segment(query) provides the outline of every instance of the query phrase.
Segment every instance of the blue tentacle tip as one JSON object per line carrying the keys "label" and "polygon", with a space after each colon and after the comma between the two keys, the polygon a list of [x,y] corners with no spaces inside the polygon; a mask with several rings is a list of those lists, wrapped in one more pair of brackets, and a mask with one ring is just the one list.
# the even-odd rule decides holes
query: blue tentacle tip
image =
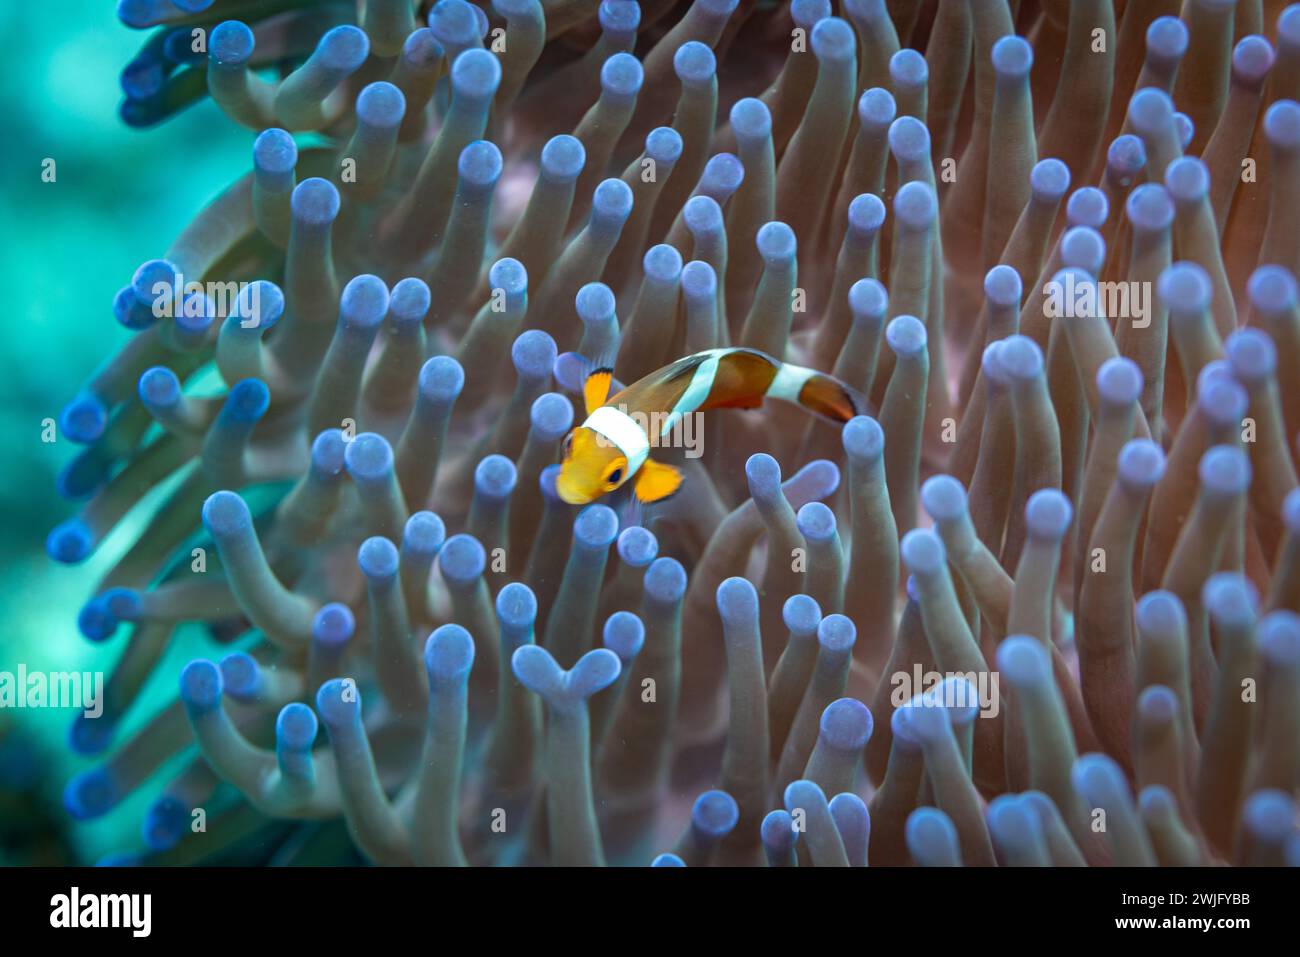
{"label": "blue tentacle tip", "polygon": [[443,578],[451,587],[465,588],[471,586],[482,576],[486,568],[486,553],[481,543],[472,536],[462,533],[451,537],[446,540],[438,554],[438,566]]}
{"label": "blue tentacle tip", "polygon": [[376,583],[390,581],[397,575],[399,567],[399,553],[397,547],[388,539],[381,536],[374,536],[364,541],[358,551],[358,565],[363,575],[369,580]]}
{"label": "blue tentacle tip", "polygon": [[691,829],[696,838],[706,845],[714,842],[724,837],[734,829],[739,819],[739,807],[734,798],[725,791],[716,789],[702,793],[696,800],[691,811]]}
{"label": "blue tentacle tip", "polygon": [[122,796],[119,788],[108,769],[99,766],[78,774],[69,781],[63,793],[64,807],[73,818],[80,821],[90,820],[103,816],[117,804]]}
{"label": "blue tentacle tip", "polygon": [[807,816],[808,809],[827,804],[827,800],[821,787],[811,780],[801,779],[792,782],[787,786],[783,794],[784,806],[792,815],[801,810]]}
{"label": "blue tentacle tip", "polygon": [[354,680],[343,678],[335,678],[324,682],[318,690],[315,699],[316,711],[328,730],[332,733],[336,730],[351,727],[359,728],[361,717],[361,697]]}
{"label": "blue tentacle tip", "polygon": [[89,526],[78,518],[72,518],[55,527],[48,535],[46,541],[46,553],[55,561],[66,564],[74,564],[83,561],[94,548],[95,538]]}
{"label": "blue tentacle tip", "polygon": [[959,866],[961,862],[958,837],[956,829],[948,815],[934,807],[920,807],[910,814],[905,825],[905,838],[909,851],[914,859],[923,866]]}
{"label": "blue tentacle tip", "polygon": [[81,444],[89,444],[97,440],[103,433],[108,421],[108,412],[103,403],[98,397],[83,392],[66,405],[60,414],[59,425],[60,431],[71,441]]}
{"label": "blue tentacle tip", "polygon": [[516,631],[531,629],[536,619],[538,607],[537,600],[531,588],[521,582],[511,582],[504,586],[498,594],[495,603],[495,609],[500,623],[508,629]]}
{"label": "blue tentacle tip", "polygon": [[819,727],[822,740],[836,750],[847,752],[857,752],[865,747],[872,734],[874,722],[870,710],[857,698],[845,697],[834,701],[823,710]]}
{"label": "blue tentacle tip", "polygon": [[236,700],[250,700],[259,690],[263,682],[262,669],[256,660],[246,652],[239,651],[225,656],[219,664],[222,680],[224,693]]}
{"label": "blue tentacle tip", "polygon": [[1100,753],[1091,753],[1079,756],[1072,769],[1071,778],[1074,789],[1082,798],[1096,806],[1100,806],[1128,796],[1128,782],[1122,769],[1110,756]]}
{"label": "blue tentacle tip", "polygon": [[870,834],[870,816],[868,806],[858,795],[851,792],[843,792],[834,796],[829,803],[830,814],[843,843],[851,866],[866,866],[867,856]]}
{"label": "blue tentacle tip", "polygon": [[783,809],[776,809],[766,815],[760,825],[760,839],[769,855],[778,856],[786,853],[794,847],[799,837],[799,832],[795,829],[793,819],[790,813]]}
{"label": "blue tentacle tip", "polygon": [[334,602],[322,606],[315,615],[312,622],[312,642],[319,647],[337,654],[351,638],[355,630],[355,619],[350,609],[345,604]]}
{"label": "blue tentacle tip", "polygon": [[281,751],[304,752],[309,751],[315,741],[318,731],[318,720],[312,709],[302,702],[291,702],[283,707],[277,717],[275,728],[276,734],[277,749]]}
{"label": "blue tentacle tip", "polygon": [[645,636],[644,625],[638,616],[628,611],[619,611],[614,613],[607,619],[603,629],[603,645],[617,655],[623,665],[633,660],[643,647]]}
{"label": "blue tentacle tip", "polygon": [[653,532],[643,526],[635,525],[624,528],[617,539],[617,551],[622,562],[630,567],[639,568],[648,566],[658,555],[658,541]]}
{"label": "blue tentacle tip", "polygon": [[463,687],[468,679],[475,657],[475,645],[467,629],[455,624],[446,624],[433,631],[426,642],[424,653],[424,659],[430,687],[434,691],[456,687]]}
{"label": "blue tentacle tip", "polygon": [[852,649],[856,640],[856,627],[850,619],[842,614],[832,613],[822,618],[818,626],[818,639],[821,646],[824,650],[834,653],[845,653]]}
{"label": "blue tentacle tip", "polygon": [[795,635],[808,636],[816,633],[822,618],[820,607],[814,599],[807,595],[797,594],[787,599],[783,606],[782,613],[783,621],[788,630]]}
{"label": "blue tentacle tip", "polygon": [[191,809],[178,799],[168,795],[163,795],[150,804],[142,825],[142,837],[148,849],[158,852],[168,850],[176,846],[190,829],[191,821]]}
{"label": "blue tentacle tip", "polygon": [[200,715],[220,708],[223,690],[223,682],[221,672],[218,665],[205,659],[195,659],[184,668],[180,677],[180,697],[187,711],[193,715]]}
{"label": "blue tentacle tip", "polygon": [[671,604],[681,600],[686,592],[688,580],[684,567],[676,559],[669,557],[660,557],[651,562],[644,579],[644,588],[648,597],[663,604]]}
{"label": "blue tentacle tip", "polygon": [[737,577],[725,579],[719,586],[716,593],[716,601],[720,617],[725,625],[737,628],[748,626],[757,626],[759,610],[758,592],[747,579]]}
{"label": "blue tentacle tip", "polygon": [[223,490],[213,493],[205,502],[202,509],[202,519],[205,527],[213,537],[219,540],[246,533],[252,530],[252,516],[247,504],[241,496],[231,491]]}
{"label": "blue tentacle tip", "polygon": [[114,722],[106,715],[95,717],[89,717],[82,712],[77,714],[69,727],[67,740],[70,750],[77,755],[90,756],[100,754],[107,750],[113,740],[115,728]]}
{"label": "blue tentacle tip", "polygon": [[516,678],[527,688],[543,697],[550,706],[568,710],[584,704],[586,699],[607,687],[617,679],[622,667],[618,655],[606,648],[595,649],[584,654],[569,671],[563,670],[548,650],[538,645],[523,645],[512,654],[511,666]]}

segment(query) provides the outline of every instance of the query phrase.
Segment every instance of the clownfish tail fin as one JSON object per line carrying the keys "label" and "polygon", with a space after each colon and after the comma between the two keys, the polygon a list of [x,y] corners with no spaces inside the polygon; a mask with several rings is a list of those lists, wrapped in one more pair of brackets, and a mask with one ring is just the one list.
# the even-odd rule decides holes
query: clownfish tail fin
{"label": "clownfish tail fin", "polygon": [[812,414],[834,423],[844,423],[858,415],[872,414],[872,407],[865,395],[833,376],[789,363],[783,363],[767,392],[768,396],[797,404]]}
{"label": "clownfish tail fin", "polygon": [[799,404],[814,414],[837,423],[844,423],[859,415],[870,414],[871,407],[868,399],[861,393],[834,377],[820,373],[813,373],[799,394]]}

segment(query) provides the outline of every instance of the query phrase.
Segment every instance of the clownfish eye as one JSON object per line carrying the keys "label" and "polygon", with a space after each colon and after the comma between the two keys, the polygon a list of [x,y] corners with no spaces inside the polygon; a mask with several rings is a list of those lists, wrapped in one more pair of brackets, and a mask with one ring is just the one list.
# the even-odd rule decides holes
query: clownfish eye
{"label": "clownfish eye", "polygon": [[620,468],[616,468],[610,472],[607,481],[608,484],[611,488],[617,486],[621,478],[622,472]]}

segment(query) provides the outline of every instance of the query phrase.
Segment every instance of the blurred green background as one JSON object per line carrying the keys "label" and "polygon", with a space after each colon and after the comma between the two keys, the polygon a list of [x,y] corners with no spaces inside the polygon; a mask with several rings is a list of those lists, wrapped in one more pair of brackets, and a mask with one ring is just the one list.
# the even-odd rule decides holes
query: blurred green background
{"label": "blurred green background", "polygon": [[[0,532],[0,608],[6,625],[0,631],[0,671],[13,671],[20,661],[30,670],[109,670],[120,653],[127,628],[103,646],[90,645],[76,630],[76,615],[100,575],[122,551],[121,539],[110,538],[91,560],[80,566],[59,566],[45,557],[44,540],[50,529],[75,509],[55,494],[54,475],[78,450],[69,441],[41,442],[42,421],[57,414],[99,363],[116,351],[129,334],[112,319],[111,300],[141,262],[160,256],[191,217],[248,168],[253,133],[233,126],[206,100],[152,130],[131,130],[118,118],[120,72],[149,34],[126,28],[116,19],[113,0],[52,0],[24,3],[0,3],[0,113],[5,121],[0,163],[5,188],[0,191],[0,282],[15,295],[0,325],[0,410],[10,468],[0,476],[3,528]],[[139,849],[141,815],[154,787],[134,797],[101,821],[77,825],[62,808],[61,793],[68,778],[91,763],[70,753],[65,742],[72,710],[0,710],[0,864],[92,862],[108,851]],[[146,712],[134,714],[125,731],[157,708],[186,657],[193,636],[174,644],[168,662],[157,672]],[[42,182],[42,164],[49,157],[57,163],[55,182]]]}

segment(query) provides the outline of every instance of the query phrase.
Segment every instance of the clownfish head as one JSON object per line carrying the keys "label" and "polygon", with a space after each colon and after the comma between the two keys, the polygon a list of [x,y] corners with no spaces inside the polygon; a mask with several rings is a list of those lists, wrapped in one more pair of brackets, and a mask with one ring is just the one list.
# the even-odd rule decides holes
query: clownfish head
{"label": "clownfish head", "polygon": [[579,426],[571,431],[564,441],[561,468],[557,481],[557,492],[564,502],[574,505],[584,505],[616,490],[628,479],[627,459],[620,449],[590,428]]}

